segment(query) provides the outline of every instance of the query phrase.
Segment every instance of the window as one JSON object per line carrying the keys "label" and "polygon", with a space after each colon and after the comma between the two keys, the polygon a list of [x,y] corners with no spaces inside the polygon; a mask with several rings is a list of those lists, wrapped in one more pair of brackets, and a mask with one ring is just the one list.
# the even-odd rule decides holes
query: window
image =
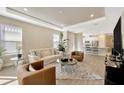
{"label": "window", "polygon": [[5,52],[10,53],[16,53],[17,52],[16,45],[17,42],[15,41],[5,41],[5,48],[7,51]]}
{"label": "window", "polygon": [[6,49],[6,53],[17,53],[17,46],[20,45],[21,45],[22,39],[22,29],[19,27],[11,25],[1,24],[0,27],[0,32],[4,34],[1,35],[3,36],[2,41],[3,44],[2,44],[5,49]]}
{"label": "window", "polygon": [[59,40],[59,33],[54,33],[53,36],[53,48],[58,48]]}

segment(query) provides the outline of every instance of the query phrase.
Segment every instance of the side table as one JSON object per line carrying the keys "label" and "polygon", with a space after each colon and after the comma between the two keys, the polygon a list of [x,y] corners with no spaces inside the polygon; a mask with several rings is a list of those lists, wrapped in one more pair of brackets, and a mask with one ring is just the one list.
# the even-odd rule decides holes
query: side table
{"label": "side table", "polygon": [[9,60],[14,61],[14,65],[16,66],[20,64],[23,64],[24,59],[22,58],[14,57]]}

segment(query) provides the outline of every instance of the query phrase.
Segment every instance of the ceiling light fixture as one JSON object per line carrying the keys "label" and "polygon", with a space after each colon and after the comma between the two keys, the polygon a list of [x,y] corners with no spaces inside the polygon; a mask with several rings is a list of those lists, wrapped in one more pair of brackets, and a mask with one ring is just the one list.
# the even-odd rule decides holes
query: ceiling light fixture
{"label": "ceiling light fixture", "polygon": [[25,11],[28,11],[28,9],[26,8],[22,9]]}
{"label": "ceiling light fixture", "polygon": [[94,16],[94,14],[91,14],[90,17],[93,18]]}

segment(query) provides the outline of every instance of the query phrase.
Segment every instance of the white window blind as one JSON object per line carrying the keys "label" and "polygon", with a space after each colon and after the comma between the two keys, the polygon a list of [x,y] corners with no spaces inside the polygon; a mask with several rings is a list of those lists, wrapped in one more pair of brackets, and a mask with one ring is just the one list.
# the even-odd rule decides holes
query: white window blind
{"label": "white window blind", "polygon": [[16,53],[17,52],[16,47],[16,42],[10,41],[5,41],[5,49],[6,49],[8,53]]}
{"label": "white window blind", "polygon": [[12,25],[1,24],[0,27],[1,28],[2,28],[0,32],[4,33],[2,34],[4,38],[3,39],[3,43],[5,50],[6,48],[6,53],[16,53],[17,51],[17,44],[22,42],[22,28]]}

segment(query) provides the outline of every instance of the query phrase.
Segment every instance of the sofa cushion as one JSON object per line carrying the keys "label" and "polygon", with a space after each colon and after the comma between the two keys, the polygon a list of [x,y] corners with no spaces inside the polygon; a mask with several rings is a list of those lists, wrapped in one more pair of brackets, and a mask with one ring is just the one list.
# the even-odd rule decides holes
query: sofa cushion
{"label": "sofa cushion", "polygon": [[35,56],[42,57],[42,55],[41,51],[36,51],[36,52],[37,55]]}
{"label": "sofa cushion", "polygon": [[44,50],[43,52],[42,50],[42,55],[43,57],[48,56],[52,54],[50,50]]}
{"label": "sofa cushion", "polygon": [[34,56],[42,57],[42,54],[40,50],[32,50],[31,52],[30,50],[30,54]]}

